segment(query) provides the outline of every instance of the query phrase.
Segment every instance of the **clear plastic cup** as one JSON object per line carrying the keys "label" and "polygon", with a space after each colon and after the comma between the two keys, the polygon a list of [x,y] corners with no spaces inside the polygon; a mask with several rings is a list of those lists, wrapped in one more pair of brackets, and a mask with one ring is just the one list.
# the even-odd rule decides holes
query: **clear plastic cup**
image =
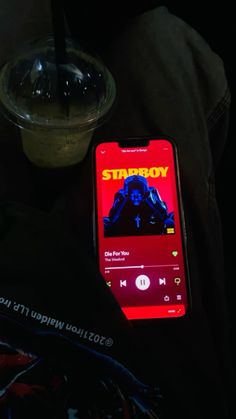
{"label": "clear plastic cup", "polygon": [[59,66],[59,72],[56,63],[54,43],[53,38],[47,38],[30,44],[19,54],[4,65],[0,73],[0,106],[3,113],[10,121],[19,127],[21,135],[23,150],[28,159],[37,166],[48,168],[56,168],[70,166],[82,161],[86,154],[90,141],[95,129],[106,121],[115,99],[116,91],[114,80],[109,70],[99,58],[92,56],[84,51],[72,40],[66,38],[66,63]]}

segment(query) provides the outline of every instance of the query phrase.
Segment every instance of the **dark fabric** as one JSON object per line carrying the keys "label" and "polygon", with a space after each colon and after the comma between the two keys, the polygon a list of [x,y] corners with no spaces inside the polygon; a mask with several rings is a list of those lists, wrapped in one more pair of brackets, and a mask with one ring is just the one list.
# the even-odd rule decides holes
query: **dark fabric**
{"label": "dark fabric", "polygon": [[97,137],[144,135],[162,133],[171,135],[177,141],[180,166],[181,184],[187,225],[188,253],[193,304],[190,316],[182,321],[158,322],[154,325],[144,324],[137,326],[137,333],[143,343],[143,357],[146,361],[138,365],[149,378],[154,378],[161,369],[165,391],[170,395],[168,410],[170,416],[179,412],[178,417],[205,418],[214,417],[229,417],[228,403],[235,391],[231,375],[232,369],[229,343],[232,321],[229,317],[225,288],[221,223],[215,195],[215,171],[219,168],[228,133],[230,94],[223,62],[195,30],[168,12],[167,8],[161,7],[133,19],[119,37],[104,52],[102,56],[113,74],[117,84],[117,101],[113,116],[109,122],[97,133]]}
{"label": "dark fabric", "polygon": [[[0,309],[6,314],[8,310],[6,299],[15,299],[25,306],[46,313],[85,328],[96,330],[120,343],[114,346],[114,352],[105,348],[105,353],[112,353],[130,367],[139,378],[152,385],[160,385],[164,400],[163,418],[229,419],[234,417],[233,400],[235,393],[229,341],[231,322],[228,311],[225,286],[221,223],[215,195],[215,169],[219,167],[227,136],[230,95],[223,62],[194,30],[163,7],[159,7],[132,19],[101,53],[102,57],[114,76],[117,86],[117,100],[110,120],[96,132],[94,139],[104,137],[166,134],[172,136],[177,143],[180,166],[180,175],[187,232],[191,290],[192,294],[192,310],[186,318],[127,324],[103,283],[98,272],[93,252],[92,233],[92,194],[91,149],[82,165],[66,170],[46,171],[33,167],[23,155],[17,131],[2,124],[0,168],[1,172],[1,202],[0,215],[1,241],[0,254],[1,292],[5,302]],[[77,294],[78,279],[83,285]],[[40,330],[46,327],[40,323]]]}
{"label": "dark fabric", "polygon": [[122,0],[110,3],[104,0],[97,2],[93,2],[90,7],[84,4],[79,4],[77,0],[63,1],[68,26],[67,27],[69,33],[78,38],[81,45],[95,52],[101,52],[103,48],[121,32],[125,27],[129,25],[129,19],[134,16],[142,14],[142,13],[163,3],[161,0],[136,0],[135,3]]}

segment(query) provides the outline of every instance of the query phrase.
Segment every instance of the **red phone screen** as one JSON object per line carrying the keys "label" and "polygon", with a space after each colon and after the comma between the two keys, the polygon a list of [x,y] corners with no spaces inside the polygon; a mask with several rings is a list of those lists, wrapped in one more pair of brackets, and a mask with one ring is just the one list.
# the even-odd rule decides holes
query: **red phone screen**
{"label": "red phone screen", "polygon": [[104,142],[97,145],[95,149],[96,197],[96,214],[97,248],[99,260],[99,268],[101,273],[128,319],[149,319],[171,317],[180,317],[186,314],[187,306],[187,277],[183,227],[183,216],[180,207],[180,202],[175,151],[171,141],[167,139],[150,139],[146,145],[127,146],[123,147],[121,142]]}

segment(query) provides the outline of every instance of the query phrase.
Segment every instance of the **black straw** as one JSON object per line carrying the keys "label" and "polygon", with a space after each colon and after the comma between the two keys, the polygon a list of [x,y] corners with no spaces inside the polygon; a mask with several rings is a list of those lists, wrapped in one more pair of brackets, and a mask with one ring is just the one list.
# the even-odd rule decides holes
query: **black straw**
{"label": "black straw", "polygon": [[64,11],[63,4],[63,0],[51,0],[51,9],[53,32],[54,38],[55,52],[55,56],[57,71],[58,84],[59,96],[61,104],[63,108],[67,115],[69,115],[69,103],[67,95],[66,82],[62,68],[62,66],[67,64],[66,38],[65,21]]}

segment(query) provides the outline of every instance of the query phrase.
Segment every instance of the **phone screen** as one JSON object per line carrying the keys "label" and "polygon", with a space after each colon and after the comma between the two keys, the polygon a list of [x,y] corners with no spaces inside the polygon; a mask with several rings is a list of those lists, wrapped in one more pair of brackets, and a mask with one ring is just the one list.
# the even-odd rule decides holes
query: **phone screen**
{"label": "phone screen", "polygon": [[187,310],[188,298],[186,254],[183,213],[181,206],[176,151],[170,139],[149,139],[146,143],[134,142],[130,146],[128,141],[122,144],[119,140],[99,143],[95,148],[95,167],[96,181],[95,201],[96,213],[95,222],[97,251],[99,262],[99,269],[127,318],[131,320],[177,317],[184,316]]}

